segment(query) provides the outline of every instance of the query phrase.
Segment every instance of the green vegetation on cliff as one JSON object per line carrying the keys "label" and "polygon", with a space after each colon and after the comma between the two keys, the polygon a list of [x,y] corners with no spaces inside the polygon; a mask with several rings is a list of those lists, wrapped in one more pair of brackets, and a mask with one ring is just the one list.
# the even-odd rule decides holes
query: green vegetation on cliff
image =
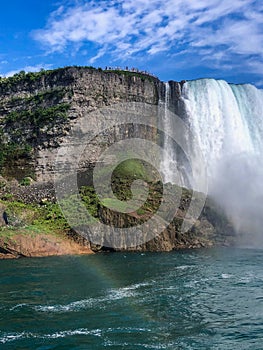
{"label": "green vegetation on cliff", "polygon": [[102,72],[107,73],[113,73],[127,77],[138,77],[144,80],[148,80],[152,82],[157,80],[157,78],[147,73],[134,70],[121,69],[109,68],[108,69],[96,68],[92,66],[66,66],[62,67],[48,70],[42,69],[38,72],[29,72],[21,71],[17,73],[10,77],[0,77],[0,89],[4,90],[9,89],[18,84],[22,82],[28,84],[33,83],[45,77],[59,73],[62,73],[67,70],[73,68],[79,70],[86,69],[86,70]]}
{"label": "green vegetation on cliff", "polygon": [[67,119],[67,112],[71,105],[64,103],[60,104],[51,107],[43,108],[37,108],[33,110],[29,110],[13,111],[7,115],[4,119],[5,124],[7,129],[10,125],[14,126],[16,122],[18,124],[26,123],[30,125],[34,130],[36,130],[50,123],[57,122],[61,121],[61,119]]}
{"label": "green vegetation on cliff", "polygon": [[[48,134],[52,129],[57,130],[67,122],[68,112],[70,107],[70,103],[64,102],[65,96],[67,101],[72,95],[71,90],[61,87],[54,87],[54,88],[23,96],[11,95],[8,99],[3,99],[0,103],[0,174],[9,177],[15,175],[14,167],[22,171],[16,171],[18,181],[27,176],[34,177],[34,148],[42,142],[48,139]],[[44,71],[36,73],[24,73],[18,74],[13,77],[0,80],[0,86],[9,82],[9,85],[18,83],[28,79],[33,76],[38,77],[43,75]]]}
{"label": "green vegetation on cliff", "polygon": [[[163,200],[163,186],[160,182],[148,183],[149,188],[148,197],[144,204],[135,211],[126,213],[130,192],[130,181],[123,180],[120,187],[115,187],[114,191],[116,198],[105,198],[99,199],[93,187],[84,186],[80,188],[79,192],[81,199],[80,203],[78,196],[73,194],[62,199],[59,204],[44,199],[37,203],[27,204],[11,193],[2,194],[0,202],[0,209],[8,214],[9,225],[0,225],[0,240],[20,233],[29,235],[41,233],[48,234],[58,234],[76,236],[76,232],[82,231],[86,227],[94,224],[98,221],[109,227],[118,227],[122,228],[135,227],[144,223],[154,216]],[[200,199],[202,203],[203,195],[193,197],[193,192],[171,184],[165,184],[166,192],[170,193],[165,199],[165,206],[174,213],[175,206],[174,199],[176,195],[179,200],[179,205],[173,219],[163,232],[157,232],[155,238],[134,249],[153,250],[170,250],[180,248],[210,246],[216,244],[231,244],[233,240],[233,228],[222,211],[210,200],[206,204],[199,219],[194,221],[188,211],[189,205],[193,200],[197,205]],[[189,232],[181,232],[181,226],[184,220],[192,222],[193,227]],[[95,250],[106,249],[102,246],[95,246]],[[30,193],[31,185],[24,188]],[[63,216],[66,211],[67,219]],[[112,206],[116,209],[111,210]],[[23,194],[27,197],[26,192]]]}
{"label": "green vegetation on cliff", "polygon": [[9,225],[0,227],[0,237],[9,233],[17,233],[21,230],[27,229],[29,233],[32,232],[48,233],[52,234],[53,232],[62,231],[69,229],[66,221],[58,205],[53,203],[47,203],[39,205],[33,204],[26,204],[9,198],[8,200],[0,200],[0,207],[4,208],[8,216]]}
{"label": "green vegetation on cliff", "polygon": [[59,88],[54,88],[43,91],[39,91],[39,92],[32,94],[34,95],[19,97],[21,96],[15,96],[8,99],[8,103],[7,101],[0,101],[0,108],[4,106],[7,102],[10,106],[18,107],[23,106],[27,106],[29,110],[30,109],[38,105],[43,106],[47,106],[51,104],[58,103],[66,96],[72,97],[72,91],[69,89],[61,87],[57,87]]}
{"label": "green vegetation on cliff", "polygon": [[66,68],[58,68],[56,69],[50,70],[46,70],[42,69],[38,72],[29,72],[21,71],[17,73],[10,77],[0,77],[0,87],[5,88],[9,88],[23,81],[23,82],[27,83],[31,83],[43,77],[52,74],[64,69]]}
{"label": "green vegetation on cliff", "polygon": [[[145,101],[155,104],[158,100],[156,89],[156,84],[149,84],[143,81],[148,80],[157,80],[145,72],[140,72],[134,69],[102,69],[89,66],[85,67],[72,66],[50,70],[42,70],[38,72],[27,72],[22,71],[10,77],[0,77],[0,174],[10,179],[13,177],[20,181],[25,177],[31,176],[36,178],[45,159],[37,163],[36,158],[41,158],[41,152],[49,148],[55,148],[59,146],[62,137],[72,129],[73,119],[81,117],[82,110],[91,110],[120,101]],[[136,77],[141,79],[130,79]]]}
{"label": "green vegetation on cliff", "polygon": [[[3,174],[2,170],[5,168],[11,168],[18,161],[31,159],[33,154],[33,148],[37,140],[39,140],[43,132],[41,128],[50,129],[55,123],[62,123],[67,120],[67,115],[70,105],[65,103],[45,108],[37,108],[33,110],[27,109],[28,110],[13,111],[6,115],[2,120],[2,130],[0,127],[0,174]],[[25,172],[24,176],[32,176],[33,170],[29,170],[27,174]],[[22,131],[27,128],[28,130],[27,134]]]}
{"label": "green vegetation on cliff", "polygon": [[3,168],[8,162],[10,167],[11,165],[12,167],[13,162],[19,159],[20,158],[30,158],[30,155],[32,151],[32,147],[28,144],[24,143],[19,144],[14,142],[3,143],[0,139],[0,175],[1,173]]}

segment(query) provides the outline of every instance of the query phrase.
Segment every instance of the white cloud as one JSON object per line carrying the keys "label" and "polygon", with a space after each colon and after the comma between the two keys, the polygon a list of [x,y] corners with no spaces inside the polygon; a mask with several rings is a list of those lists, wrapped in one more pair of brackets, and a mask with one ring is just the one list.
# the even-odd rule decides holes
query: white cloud
{"label": "white cloud", "polygon": [[50,64],[37,64],[39,65],[31,66],[26,66],[16,70],[9,71],[3,74],[1,74],[2,76],[7,77],[13,76],[15,74],[19,73],[20,71],[31,72],[37,72],[41,70],[42,69],[51,69],[52,67],[52,65]]}
{"label": "white cloud", "polygon": [[[251,55],[258,56],[259,67],[263,57],[263,38],[262,15],[263,7],[260,0],[236,0],[231,2],[227,0],[201,0],[197,1],[189,0],[131,0],[91,1],[80,2],[71,7],[61,7],[51,15],[46,27],[33,32],[34,38],[46,46],[49,51],[56,51],[63,52],[68,49],[70,44],[76,44],[95,43],[99,50],[93,54],[91,62],[110,52],[117,60],[138,55],[153,55],[170,50],[174,53],[187,52],[198,56],[209,65],[213,66],[213,58],[217,62],[228,63],[236,55],[245,62]],[[206,49],[210,53],[201,55]],[[235,66],[234,60],[231,66]]]}
{"label": "white cloud", "polygon": [[254,81],[253,84],[254,85],[257,87],[262,89],[263,87],[263,80],[256,80],[258,81]]}
{"label": "white cloud", "polygon": [[259,63],[259,61],[254,59],[249,59],[251,60],[248,60],[247,64],[251,71],[258,74],[262,74],[263,70],[263,64],[262,59]]}

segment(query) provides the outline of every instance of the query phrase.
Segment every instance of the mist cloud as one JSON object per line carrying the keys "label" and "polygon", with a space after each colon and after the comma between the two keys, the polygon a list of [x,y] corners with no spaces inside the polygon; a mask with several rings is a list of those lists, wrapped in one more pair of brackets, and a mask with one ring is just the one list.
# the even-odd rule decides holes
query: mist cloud
{"label": "mist cloud", "polygon": [[210,188],[211,194],[224,209],[227,215],[234,225],[238,235],[237,242],[242,245],[258,247],[263,247],[263,159],[246,153],[225,160],[218,166],[216,179],[214,179],[213,184]]}

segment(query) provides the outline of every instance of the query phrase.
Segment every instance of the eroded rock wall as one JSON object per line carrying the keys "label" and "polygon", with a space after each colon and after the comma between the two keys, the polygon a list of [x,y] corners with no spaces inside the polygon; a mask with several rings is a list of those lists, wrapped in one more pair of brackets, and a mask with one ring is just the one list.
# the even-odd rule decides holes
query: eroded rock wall
{"label": "eroded rock wall", "polygon": [[[137,74],[103,71],[81,67],[69,67],[40,73],[26,74],[17,78],[9,78],[0,82],[0,115],[1,143],[5,145],[7,155],[0,165],[2,169],[1,172],[3,176],[20,180],[28,175],[39,181],[51,181],[53,174],[53,165],[57,150],[66,139],[70,140],[69,135],[72,129],[78,127],[80,134],[87,134],[93,126],[97,126],[99,109],[113,106],[118,112],[118,104],[129,103],[142,103],[147,105],[156,106],[162,97],[163,83],[156,78]],[[92,165],[96,160],[98,150],[103,143],[111,142],[110,138],[116,139],[131,136],[130,126],[118,127],[109,135],[103,136],[95,140],[85,162],[85,166]],[[147,137],[157,138],[152,130],[144,131]],[[157,125],[156,116],[153,116],[153,122]]]}

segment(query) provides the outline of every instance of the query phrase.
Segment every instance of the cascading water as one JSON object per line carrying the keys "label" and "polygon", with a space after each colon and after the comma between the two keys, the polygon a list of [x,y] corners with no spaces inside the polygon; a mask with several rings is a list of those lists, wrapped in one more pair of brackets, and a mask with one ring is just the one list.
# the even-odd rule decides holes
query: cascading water
{"label": "cascading water", "polygon": [[[232,164],[241,157],[249,161],[254,157],[263,155],[263,91],[249,84],[243,85],[233,85],[221,80],[207,79],[201,79],[199,80],[186,82],[183,86],[180,98],[180,107],[177,112],[179,116],[190,128],[191,136],[185,135],[190,152],[194,153],[198,145],[203,157],[204,162],[203,166],[207,169],[208,178],[211,190],[215,179],[220,174],[226,176],[226,174],[222,174],[222,168],[228,161]],[[162,172],[164,173],[165,182],[173,182],[186,185],[186,182],[181,180],[186,178],[190,179],[192,174],[180,174],[180,170],[189,169],[182,159],[182,157],[178,157],[178,148],[175,147],[174,143],[168,135],[169,132],[175,134],[175,127],[172,119],[175,115],[170,112],[172,103],[171,98],[171,91],[169,83],[165,83],[165,95],[163,100],[159,103],[163,105],[162,124],[164,131],[164,138],[163,142],[164,150],[161,163]],[[194,187],[193,182],[189,185]]]}
{"label": "cascading water", "polygon": [[[161,167],[165,182],[170,182],[189,187],[202,192],[200,185],[203,174],[201,169],[206,169],[208,186],[208,193],[223,207],[238,231],[250,233],[249,243],[253,232],[253,243],[263,245],[262,233],[263,221],[262,214],[263,208],[263,91],[251,85],[233,85],[221,80],[207,79],[194,80],[183,84],[181,96],[175,95],[176,100],[172,101],[171,85],[165,83],[165,97],[160,103],[162,110],[161,120],[164,133],[163,145],[164,151],[162,156]],[[177,124],[173,122],[176,118],[173,109],[176,105],[176,113],[183,122],[189,126],[190,131],[183,136],[186,153],[185,158],[168,134],[172,134],[175,141],[178,136]]]}
{"label": "cascading water", "polygon": [[188,183],[185,178],[185,171],[184,166],[186,165],[178,161],[179,157],[179,149],[175,142],[176,137],[173,140],[173,136],[176,136],[176,127],[174,118],[174,114],[171,109],[171,90],[169,82],[166,82],[164,85],[165,89],[164,100],[160,100],[159,105],[163,107],[161,111],[161,122],[164,133],[163,136],[163,152],[161,162],[161,171],[163,175],[165,183],[176,183],[182,186]]}
{"label": "cascading water", "polygon": [[183,85],[181,100],[182,110],[178,113],[189,125],[194,138],[190,142],[193,149],[198,144],[204,158],[204,165],[207,169],[209,188],[209,192],[225,209],[238,229],[243,232],[256,233],[251,241],[262,244],[261,234],[263,225],[262,213],[263,209],[263,185],[262,181],[263,175],[263,91],[251,85],[235,85],[222,81],[218,81],[211,79],[201,79],[194,81],[189,81]]}
{"label": "cascading water", "polygon": [[208,173],[209,180],[212,182],[217,173],[221,162],[242,155],[253,156],[262,154],[263,148],[263,91],[257,89],[251,85],[237,85],[229,84],[224,81],[218,81],[211,79],[199,79],[201,80],[192,81],[185,83],[182,90],[182,99],[187,118],[192,132],[195,138],[194,142],[197,142],[203,154]]}
{"label": "cascading water", "polygon": [[174,152],[172,146],[171,141],[168,135],[167,130],[169,130],[171,126],[171,119],[170,121],[168,110],[169,110],[170,94],[170,87],[168,82],[166,82],[165,85],[165,89],[164,110],[163,120],[164,138],[163,143],[164,151],[161,163],[161,167],[164,177],[164,181],[167,182],[173,182],[174,177],[173,174],[175,172],[173,168],[171,162],[171,158],[172,160],[174,156]]}

